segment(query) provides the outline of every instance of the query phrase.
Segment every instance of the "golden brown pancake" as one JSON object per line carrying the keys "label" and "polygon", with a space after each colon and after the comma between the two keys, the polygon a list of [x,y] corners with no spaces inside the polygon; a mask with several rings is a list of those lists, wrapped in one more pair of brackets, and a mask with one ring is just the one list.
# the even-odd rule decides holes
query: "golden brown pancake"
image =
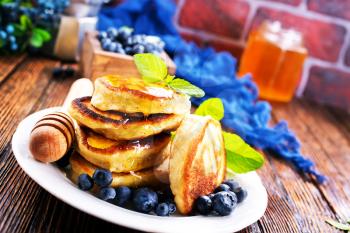
{"label": "golden brown pancake", "polygon": [[[150,169],[146,169],[139,171],[135,172],[121,173],[112,172],[113,180],[111,185],[112,187],[125,186],[132,187],[151,186],[155,186],[160,184],[160,182],[155,176],[152,168],[148,168]],[[77,183],[78,177],[80,174],[85,173],[92,176],[95,170],[99,168],[86,160],[77,153],[74,153],[70,159],[71,171],[68,177],[75,183]]]}
{"label": "golden brown pancake", "polygon": [[171,143],[169,167],[169,176],[171,189],[175,197],[175,202],[179,211],[183,214],[187,214],[191,212],[194,202],[199,196],[211,193],[224,179],[226,171],[226,157],[220,123],[209,116],[204,117],[195,115],[189,115],[184,118]]}
{"label": "golden brown pancake", "polygon": [[84,97],[73,100],[69,110],[70,115],[79,123],[92,129],[92,130],[101,134],[108,138],[118,140],[130,140],[143,138],[160,133],[163,131],[167,131],[175,129],[180,125],[183,115],[171,114],[154,114],[146,116],[142,114],[127,114],[112,110],[108,111],[102,111],[91,105],[91,97]]}
{"label": "golden brown pancake", "polygon": [[99,167],[115,172],[122,172],[137,171],[155,166],[163,161],[159,152],[167,145],[170,139],[170,135],[166,133],[162,133],[157,135],[148,137],[143,139],[127,141],[125,140],[112,140],[104,137],[96,133],[90,129],[82,126],[76,126],[77,148],[78,151],[85,159]]}
{"label": "golden brown pancake", "polygon": [[189,113],[191,105],[189,96],[178,93],[167,87],[164,87],[157,84],[147,83],[141,79],[137,78],[129,78],[111,75],[98,78],[95,82],[95,89],[91,100],[91,104],[102,111],[113,110],[126,113],[142,113],[146,115],[162,113],[169,114],[179,114],[181,115]]}

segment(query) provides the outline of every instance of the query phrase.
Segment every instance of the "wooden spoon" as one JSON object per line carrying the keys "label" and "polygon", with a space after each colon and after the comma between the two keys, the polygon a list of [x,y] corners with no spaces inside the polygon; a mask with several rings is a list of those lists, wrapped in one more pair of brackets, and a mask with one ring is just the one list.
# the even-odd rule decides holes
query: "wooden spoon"
{"label": "wooden spoon", "polygon": [[72,147],[75,136],[74,126],[73,121],[67,113],[69,107],[73,99],[85,96],[91,96],[93,91],[93,87],[92,83],[89,79],[83,78],[75,81],[72,85],[61,109],[61,111],[56,112],[46,115],[35,124],[30,136],[30,150],[34,158],[42,162],[55,162],[64,156]]}

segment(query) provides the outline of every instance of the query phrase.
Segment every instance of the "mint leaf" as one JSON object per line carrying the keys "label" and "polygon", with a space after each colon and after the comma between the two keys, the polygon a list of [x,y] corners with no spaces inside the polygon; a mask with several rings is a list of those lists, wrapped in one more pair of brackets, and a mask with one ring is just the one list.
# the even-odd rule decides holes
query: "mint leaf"
{"label": "mint leaf", "polygon": [[262,155],[253,148],[246,143],[238,135],[226,132],[222,132],[223,134],[226,152],[227,160],[227,168],[237,173],[244,173],[255,170],[261,167],[264,163],[264,159]]}
{"label": "mint leaf", "polygon": [[220,98],[210,98],[206,100],[199,105],[195,112],[196,115],[204,116],[208,115],[215,119],[219,121],[224,117],[224,107],[222,102]]}
{"label": "mint leaf", "polygon": [[30,44],[34,47],[38,48],[42,46],[43,42],[43,40],[41,36],[39,35],[41,34],[35,33],[33,32],[30,39]]}
{"label": "mint leaf", "polygon": [[168,83],[168,86],[178,92],[191,96],[199,98],[204,96],[205,94],[203,90],[193,85],[189,82],[183,79],[177,78],[175,79],[174,79]]}
{"label": "mint leaf", "polygon": [[350,225],[346,224],[343,224],[334,220],[330,219],[327,219],[325,222],[338,229],[346,231],[350,231]]}
{"label": "mint leaf", "polygon": [[146,54],[138,54],[134,55],[134,61],[138,70],[141,74],[143,79],[147,82],[153,83],[155,82],[159,82],[165,79],[167,75],[167,68],[165,62],[159,57],[153,54],[149,53],[144,53]]}
{"label": "mint leaf", "polygon": [[20,24],[24,31],[25,30],[29,28],[30,30],[32,27],[32,22],[30,18],[26,15],[21,15],[20,18]]}
{"label": "mint leaf", "polygon": [[40,35],[41,39],[42,37],[43,42],[47,42],[47,41],[51,40],[51,34],[47,31],[43,29],[39,28],[34,28],[33,31],[34,34],[36,34]]}

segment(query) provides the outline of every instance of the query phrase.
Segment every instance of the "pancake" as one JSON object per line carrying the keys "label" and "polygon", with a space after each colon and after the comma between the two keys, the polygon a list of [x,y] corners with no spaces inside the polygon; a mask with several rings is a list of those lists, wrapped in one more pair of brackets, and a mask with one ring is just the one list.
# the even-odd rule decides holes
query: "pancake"
{"label": "pancake", "polygon": [[152,83],[147,83],[141,79],[137,78],[130,78],[110,75],[99,78],[95,81],[95,89],[90,103],[95,107],[103,111],[109,110],[113,110],[125,113],[142,113],[146,115],[162,113],[169,114],[179,114],[181,115],[190,113],[191,104],[188,95],[178,93],[167,87],[165,87]]}
{"label": "pancake", "polygon": [[[159,180],[155,176],[152,168],[147,169],[135,172],[123,173],[112,173],[113,179],[111,186],[112,187],[126,186],[131,187],[154,186],[161,184]],[[74,183],[77,183],[78,177],[80,174],[85,173],[92,176],[94,172],[98,167],[90,163],[82,157],[77,153],[76,153],[71,156],[70,161],[71,169],[69,177]]]}
{"label": "pancake", "polygon": [[82,126],[76,126],[77,146],[77,150],[85,159],[99,167],[115,172],[125,172],[143,170],[141,169],[149,168],[161,163],[164,159],[160,158],[159,153],[168,143],[170,139],[170,135],[166,133],[162,133],[157,135],[148,137],[143,139],[127,141],[123,140],[112,140],[104,137],[94,132],[90,129]]}
{"label": "pancake", "polygon": [[127,114],[115,111],[101,111],[91,105],[91,97],[84,97],[73,100],[69,110],[70,115],[79,123],[92,129],[92,130],[101,134],[108,138],[118,140],[130,140],[143,138],[160,133],[163,131],[167,131],[175,129],[179,126],[184,116],[175,114],[153,114],[145,117],[143,114]]}
{"label": "pancake", "polygon": [[187,214],[191,212],[194,202],[199,196],[211,193],[224,179],[226,171],[226,157],[223,138],[220,123],[209,116],[204,117],[195,115],[188,115],[182,122],[175,135],[171,143],[169,167],[169,176],[171,189],[175,197],[175,202],[179,211],[183,214]]}

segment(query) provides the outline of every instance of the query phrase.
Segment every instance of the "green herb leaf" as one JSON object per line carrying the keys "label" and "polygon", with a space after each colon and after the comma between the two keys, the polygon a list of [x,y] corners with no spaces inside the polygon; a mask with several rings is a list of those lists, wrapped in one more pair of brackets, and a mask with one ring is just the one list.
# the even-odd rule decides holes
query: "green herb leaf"
{"label": "green herb leaf", "polygon": [[200,106],[196,109],[195,114],[198,115],[204,116],[208,115],[215,119],[219,121],[224,117],[224,107],[222,102],[220,98],[209,98],[199,105]]}
{"label": "green herb leaf", "polygon": [[34,47],[38,48],[42,46],[43,42],[43,38],[39,35],[41,34],[36,33],[32,33],[32,35],[30,39],[30,44]]}
{"label": "green herb leaf", "polygon": [[237,173],[244,173],[255,170],[259,168],[263,165],[264,161],[264,157],[258,152],[253,148],[246,143],[238,135],[226,132],[223,132],[225,146],[227,158],[227,168]]}
{"label": "green herb leaf", "polygon": [[201,89],[200,88],[193,85],[189,82],[183,79],[177,78],[168,83],[169,87],[173,89],[178,92],[191,96],[199,98],[204,96],[205,94],[205,92]]}
{"label": "green herb leaf", "polygon": [[20,23],[21,27],[25,30],[27,29],[31,29],[33,25],[32,26],[32,22],[30,18],[26,15],[21,15],[20,18]]}
{"label": "green herb leaf", "polygon": [[346,224],[343,224],[334,220],[330,219],[327,219],[325,222],[338,229],[346,231],[350,231],[350,225]]}
{"label": "green herb leaf", "polygon": [[41,39],[42,37],[43,42],[47,42],[47,41],[51,40],[51,34],[47,31],[43,29],[39,28],[34,28],[33,30],[33,34],[37,34],[40,35]]}
{"label": "green herb leaf", "polygon": [[145,53],[147,54],[138,54],[134,55],[134,60],[137,68],[140,73],[145,81],[150,83],[159,82],[165,79],[167,75],[167,68],[165,62],[159,57],[155,55],[150,53]]}

